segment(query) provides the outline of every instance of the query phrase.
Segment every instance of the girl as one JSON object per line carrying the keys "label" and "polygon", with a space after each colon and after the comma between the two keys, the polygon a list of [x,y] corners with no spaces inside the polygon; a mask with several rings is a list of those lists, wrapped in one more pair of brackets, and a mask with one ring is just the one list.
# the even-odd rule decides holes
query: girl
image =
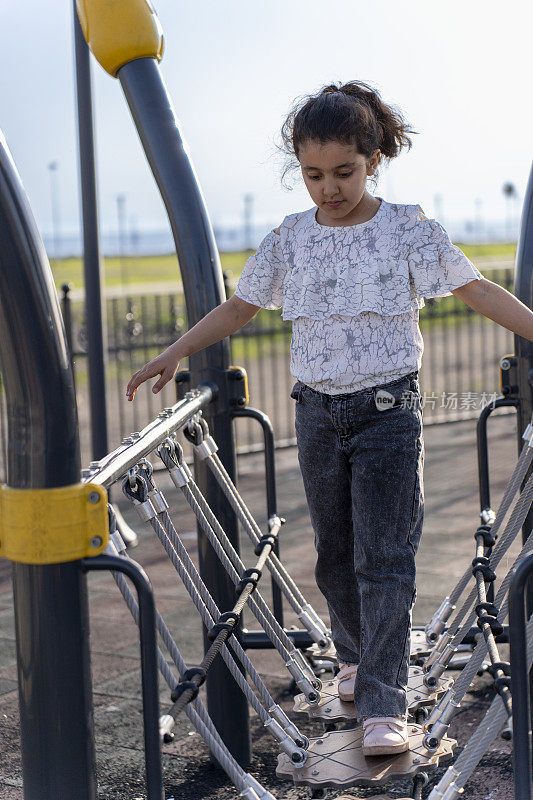
{"label": "girl", "polygon": [[533,340],[533,313],[507,291],[483,277],[436,221],[427,219],[419,206],[390,203],[369,193],[366,186],[383,159],[392,159],[411,144],[410,132],[399,113],[383,103],[377,92],[360,81],[338,86],[330,85],[299,103],[285,121],[282,131],[284,145],[299,167],[314,207],[286,217],[277,230],[270,232],[246,264],[233,297],[210,312],[186,334],[132,377],[126,391],[130,401],[140,383],[160,375],[152,390],[157,393],[175,374],[182,359],[240,329],[262,308],[281,309],[283,318],[292,320],[291,372],[296,381],[291,394],[296,402],[296,429],[299,460],[317,548],[316,581],[328,604],[332,633],[340,664],[339,695],[344,701],[354,701],[364,729],[363,751],[366,756],[407,751],[406,697],[412,609],[415,599],[415,557],[421,536],[424,512],[423,470],[424,450],[418,374],[424,347],[417,319],[425,298],[454,294],[476,310],[526,339]]}

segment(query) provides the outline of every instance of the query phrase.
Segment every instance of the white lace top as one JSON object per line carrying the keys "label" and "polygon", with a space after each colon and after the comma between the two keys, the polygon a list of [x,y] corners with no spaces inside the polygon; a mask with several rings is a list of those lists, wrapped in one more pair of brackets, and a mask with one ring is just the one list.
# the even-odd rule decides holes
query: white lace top
{"label": "white lace top", "polygon": [[254,256],[248,259],[234,292],[247,302],[268,309],[282,309],[282,319],[292,320],[291,373],[294,378],[317,390],[330,394],[348,393],[392,380],[420,368],[424,345],[418,322],[419,309],[425,305],[424,297],[447,296],[454,289],[483,276],[458,247],[452,244],[446,232],[438,222],[426,218],[420,206],[393,204],[382,200],[376,215],[365,223],[344,227],[323,226],[316,221],[317,207],[287,216],[281,223],[279,236],[274,230],[265,237]]}

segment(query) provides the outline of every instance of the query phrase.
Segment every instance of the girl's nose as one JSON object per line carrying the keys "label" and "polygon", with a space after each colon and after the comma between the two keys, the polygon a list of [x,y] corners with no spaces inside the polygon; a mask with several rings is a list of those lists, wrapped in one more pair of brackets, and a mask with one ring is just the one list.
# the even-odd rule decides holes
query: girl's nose
{"label": "girl's nose", "polygon": [[335,197],[338,193],[338,188],[336,182],[333,178],[325,178],[323,187],[323,191],[325,198],[331,198]]}

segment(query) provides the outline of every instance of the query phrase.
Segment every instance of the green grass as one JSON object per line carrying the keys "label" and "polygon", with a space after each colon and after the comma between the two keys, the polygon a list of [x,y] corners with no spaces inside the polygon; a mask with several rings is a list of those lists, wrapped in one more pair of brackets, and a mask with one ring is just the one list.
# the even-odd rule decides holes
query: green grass
{"label": "green grass", "polygon": [[[104,259],[105,286],[110,287],[121,286],[123,270],[127,275],[127,282],[131,284],[180,282],[178,262],[175,255],[130,257],[122,259],[115,257]],[[81,288],[83,284],[83,274],[81,258],[68,258],[57,260],[51,260],[52,269],[57,289],[64,283],[71,283],[74,288]],[[501,258],[506,260],[515,258],[516,245],[512,243],[494,243],[496,244],[460,245],[468,257],[474,260],[479,257]],[[239,276],[250,253],[245,252],[221,253],[222,269],[230,271],[234,279]]]}
{"label": "green grass", "polygon": [[[173,255],[129,257],[123,259],[116,257],[104,258],[104,269],[105,285],[109,288],[122,285],[123,279],[123,271],[126,275],[128,284],[181,282],[177,257]],[[78,258],[65,258],[67,259],[50,260],[55,283],[58,290],[65,283],[70,283],[73,288],[80,288],[84,286],[82,261]],[[222,269],[231,271],[234,276],[238,276],[242,270],[249,253],[245,252],[221,253]]]}
{"label": "green grass", "polygon": [[458,241],[457,244],[472,261],[479,257],[500,258],[506,260],[510,260],[514,259],[516,252],[516,243],[501,243],[479,244],[462,244]]}

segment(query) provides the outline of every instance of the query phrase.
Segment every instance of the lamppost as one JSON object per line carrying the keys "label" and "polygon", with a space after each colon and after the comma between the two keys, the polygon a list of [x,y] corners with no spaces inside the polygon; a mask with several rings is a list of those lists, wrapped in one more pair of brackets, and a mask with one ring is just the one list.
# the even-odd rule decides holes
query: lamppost
{"label": "lamppost", "polygon": [[435,219],[441,223],[441,225],[445,225],[444,224],[443,199],[441,194],[435,194],[434,199],[434,207]]}
{"label": "lamppost", "polygon": [[253,249],[252,236],[252,227],[253,205],[254,197],[252,193],[247,193],[244,197],[244,249],[249,250]]}
{"label": "lamppost", "polygon": [[477,198],[475,201],[475,232],[477,243],[481,243],[485,236],[484,228],[483,207],[483,202],[481,198]]}
{"label": "lamppost", "polygon": [[120,266],[122,288],[126,288],[128,281],[128,273],[126,256],[127,244],[126,202],[126,197],[123,193],[116,196],[118,223],[118,247]]}
{"label": "lamppost", "polygon": [[58,190],[57,173],[59,165],[59,161],[55,160],[48,164],[48,168],[50,175],[51,208],[52,220],[54,258],[58,258],[60,254],[60,226],[59,211]]}
{"label": "lamppost", "polygon": [[502,188],[503,193],[506,199],[506,235],[507,241],[511,242],[513,237],[514,219],[513,220],[514,214],[513,212],[514,208],[514,202],[517,197],[516,187],[511,182],[506,182]]}

